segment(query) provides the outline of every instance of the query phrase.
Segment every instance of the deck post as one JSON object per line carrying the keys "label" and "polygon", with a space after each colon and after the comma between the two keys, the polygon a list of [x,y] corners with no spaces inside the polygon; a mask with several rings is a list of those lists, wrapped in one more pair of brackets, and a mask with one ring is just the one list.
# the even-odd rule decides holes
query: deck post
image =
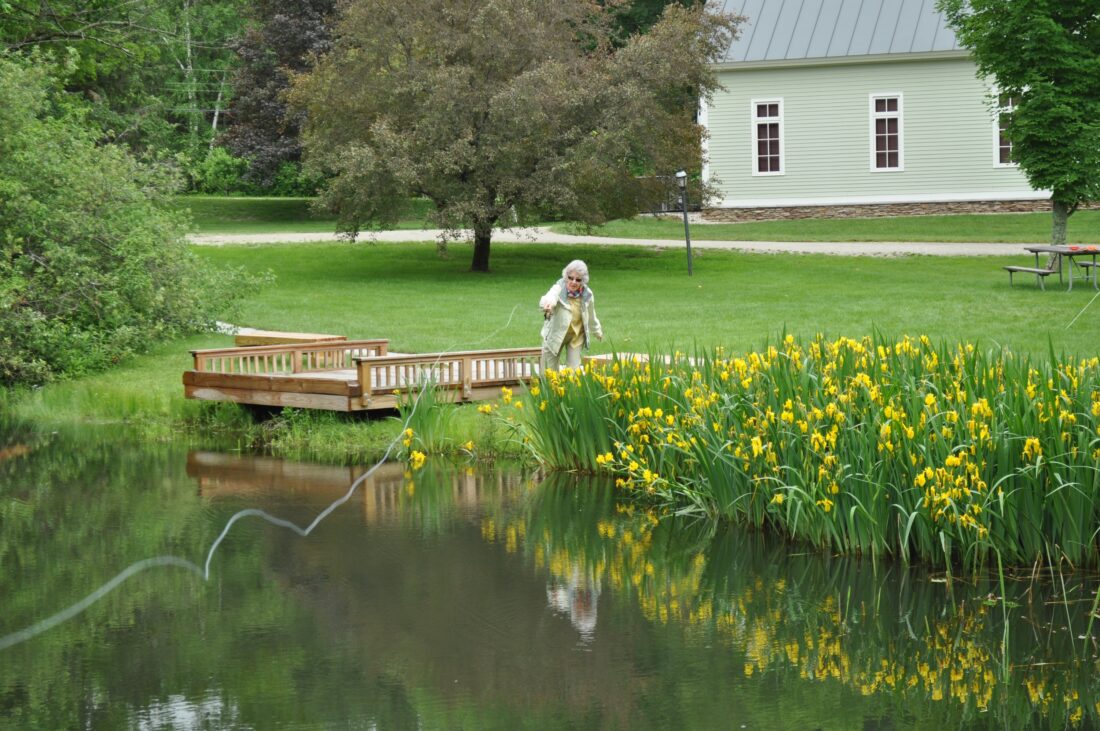
{"label": "deck post", "polygon": [[361,405],[365,408],[369,407],[373,397],[372,388],[371,371],[369,363],[359,359],[356,364],[358,381],[359,380],[361,395],[360,399]]}
{"label": "deck post", "polygon": [[462,400],[467,401],[471,399],[472,395],[472,370],[473,362],[471,356],[463,356],[459,362],[461,371],[462,387]]}

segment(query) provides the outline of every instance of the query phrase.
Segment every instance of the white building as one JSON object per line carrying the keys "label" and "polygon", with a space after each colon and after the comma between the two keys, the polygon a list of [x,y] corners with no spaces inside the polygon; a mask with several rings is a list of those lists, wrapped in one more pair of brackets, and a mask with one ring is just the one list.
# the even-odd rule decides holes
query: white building
{"label": "white building", "polygon": [[711,201],[708,216],[715,219],[793,218],[797,217],[1049,209],[1049,191],[1034,191],[1010,158],[1011,148],[1001,132],[990,86],[977,78],[975,66],[931,0],[726,0],[723,10],[747,17],[740,34],[716,68],[723,87],[701,111],[701,121],[709,132],[704,178],[717,184],[722,195]]}

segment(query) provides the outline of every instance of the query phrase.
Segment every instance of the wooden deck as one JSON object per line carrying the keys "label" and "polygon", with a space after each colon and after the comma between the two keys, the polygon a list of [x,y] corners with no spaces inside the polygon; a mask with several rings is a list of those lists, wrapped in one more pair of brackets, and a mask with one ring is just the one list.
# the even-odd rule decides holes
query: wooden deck
{"label": "wooden deck", "polygon": [[239,347],[250,346],[260,346],[286,344],[312,344],[336,341],[347,341],[346,336],[340,335],[276,331],[262,330],[250,328],[239,328],[236,332],[234,338],[234,344]]}
{"label": "wooden deck", "polygon": [[525,348],[413,354],[390,354],[387,339],[228,348],[192,351],[194,366],[182,375],[186,398],[276,407],[291,407],[350,412],[396,408],[409,391],[431,382],[459,403],[497,398],[502,386],[512,386],[538,375],[539,347]]}

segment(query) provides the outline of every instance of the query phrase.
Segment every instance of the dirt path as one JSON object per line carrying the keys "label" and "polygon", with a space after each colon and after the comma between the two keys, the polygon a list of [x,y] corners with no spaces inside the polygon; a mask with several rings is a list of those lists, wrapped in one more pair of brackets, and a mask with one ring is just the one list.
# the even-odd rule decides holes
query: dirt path
{"label": "dirt path", "polygon": [[[783,242],[761,241],[718,241],[692,240],[694,250],[733,250],[749,252],[785,254],[791,253],[866,256],[933,255],[940,256],[1016,256],[1024,254],[1023,244],[926,242]],[[605,237],[561,234],[540,227],[494,232],[493,242],[524,243],[547,243],[608,246],[621,245],[682,249],[685,245],[684,240],[650,239],[617,239]],[[239,234],[191,235],[190,240],[194,244],[215,246],[290,243],[317,243],[347,241],[331,233],[275,233],[271,234]],[[357,241],[400,242],[437,240],[443,231],[428,229],[363,233]]]}

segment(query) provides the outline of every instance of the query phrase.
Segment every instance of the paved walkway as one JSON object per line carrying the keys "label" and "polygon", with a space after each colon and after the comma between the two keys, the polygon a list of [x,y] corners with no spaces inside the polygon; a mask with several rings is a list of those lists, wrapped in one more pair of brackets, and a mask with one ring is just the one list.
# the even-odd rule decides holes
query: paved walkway
{"label": "paved walkway", "polygon": [[[792,253],[861,256],[935,255],[942,256],[1016,256],[1024,254],[1023,244],[926,242],[797,242],[692,240],[693,250],[715,249],[763,253]],[[624,245],[682,249],[685,245],[684,240],[652,239],[629,239],[561,234],[542,227],[493,232],[493,241],[513,243],[551,243],[581,245]],[[194,244],[211,246],[286,243],[332,242],[344,240],[331,233],[285,233],[281,234],[195,235],[189,237]],[[399,242],[436,240],[443,235],[442,231],[428,229],[361,233],[359,241]]]}

